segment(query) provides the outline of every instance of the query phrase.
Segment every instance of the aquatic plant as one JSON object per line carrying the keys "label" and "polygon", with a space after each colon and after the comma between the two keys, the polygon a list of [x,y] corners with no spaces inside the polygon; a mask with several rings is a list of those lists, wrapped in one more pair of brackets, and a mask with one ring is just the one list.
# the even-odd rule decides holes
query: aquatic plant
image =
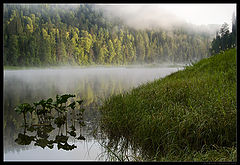
{"label": "aquatic plant", "polygon": [[15,111],[19,114],[23,114],[24,121],[24,125],[27,125],[26,116],[26,115],[29,111],[31,113],[35,110],[33,108],[30,104],[26,103],[22,103],[24,104],[21,104],[15,108]]}
{"label": "aquatic plant", "polygon": [[[67,133],[71,136],[75,138],[76,136],[75,120],[77,118],[80,128],[86,125],[85,124],[83,119],[83,115],[84,109],[80,107],[84,100],[75,101],[71,102],[68,106],[68,99],[76,96],[69,94],[65,94],[61,96],[56,95],[56,102],[51,98],[45,100],[43,99],[38,102],[33,103],[34,107],[27,103],[19,104],[15,109],[15,111],[20,114],[23,114],[24,122],[24,133],[19,133],[17,139],[14,141],[20,145],[28,145],[32,142],[35,142],[34,145],[43,148],[47,147],[51,149],[53,148],[53,144],[56,142],[58,149],[71,150],[77,147],[74,145],[69,145],[67,142],[68,138]],[[31,122],[32,120],[32,114],[33,112],[37,115],[38,123],[32,123],[29,125],[27,125],[27,120],[26,116],[28,112],[31,114]],[[49,135],[55,128],[51,125],[54,123],[59,130],[58,134],[55,138],[55,140],[49,140]],[[71,110],[72,116],[72,124],[70,127],[71,131],[68,131],[67,122],[67,115]],[[66,135],[60,134],[60,130],[65,123]],[[80,136],[75,139],[79,140],[85,140],[80,131]],[[27,131],[32,133],[36,132],[36,136],[31,136],[27,135]],[[75,116],[75,108],[79,109],[77,114]],[[53,109],[56,112],[52,112]]]}

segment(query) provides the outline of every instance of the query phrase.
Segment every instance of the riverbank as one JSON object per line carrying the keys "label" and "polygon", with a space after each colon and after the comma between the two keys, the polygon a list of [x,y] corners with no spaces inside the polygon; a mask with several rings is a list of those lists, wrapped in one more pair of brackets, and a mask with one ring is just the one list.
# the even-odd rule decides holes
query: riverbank
{"label": "riverbank", "polygon": [[237,79],[236,68],[236,49],[229,50],[202,60],[192,66],[188,66],[183,70],[177,72],[158,80],[140,86],[122,94],[114,95],[105,101],[103,105],[100,109],[102,114],[101,125],[102,130],[108,134],[109,138],[118,141],[124,138],[136,148],[140,149],[142,153],[141,160],[174,161],[236,161],[236,83]]}

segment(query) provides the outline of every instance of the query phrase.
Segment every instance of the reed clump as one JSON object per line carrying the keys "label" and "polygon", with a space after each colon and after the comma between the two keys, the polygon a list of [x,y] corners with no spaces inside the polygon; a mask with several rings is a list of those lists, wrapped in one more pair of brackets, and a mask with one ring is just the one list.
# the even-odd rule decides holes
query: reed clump
{"label": "reed clump", "polygon": [[[213,159],[211,155],[218,153],[217,148],[225,155],[224,161],[236,161],[236,106],[237,108],[236,97],[237,76],[236,67],[236,49],[234,48],[212,56],[187,67],[183,70],[176,72],[164,78],[147,83],[135,88],[130,91],[112,96],[106,100],[100,110],[102,114],[101,123],[101,128],[109,137],[114,139],[124,137],[136,147],[141,149],[146,160],[175,161],[182,160],[184,153],[187,154],[186,160],[191,161],[208,161],[217,160],[221,161],[224,159]],[[203,151],[203,147],[208,148]],[[233,152],[226,152],[229,150]]]}

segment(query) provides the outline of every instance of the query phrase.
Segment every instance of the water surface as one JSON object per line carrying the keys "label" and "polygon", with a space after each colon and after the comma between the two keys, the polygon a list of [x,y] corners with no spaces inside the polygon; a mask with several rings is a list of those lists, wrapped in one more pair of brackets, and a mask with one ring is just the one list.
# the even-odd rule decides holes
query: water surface
{"label": "water surface", "polygon": [[[167,67],[165,68],[75,68],[43,69],[21,70],[4,70],[4,96],[3,101],[4,105],[3,130],[4,156],[4,161],[85,161],[106,160],[106,156],[104,154],[105,150],[102,146],[100,136],[96,136],[97,122],[100,116],[98,111],[98,107],[106,97],[108,97],[113,94],[130,90],[130,89],[139,85],[165,76],[182,68],[173,68]],[[81,129],[86,140],[77,140],[69,138],[69,144],[73,144],[78,147],[70,151],[59,149],[55,145],[52,149],[45,147],[44,149],[31,143],[30,145],[18,145],[15,140],[20,132],[23,132],[22,121],[23,121],[22,116],[20,116],[14,112],[14,108],[18,105],[25,102],[30,103],[41,100],[42,99],[53,98],[57,95],[67,94],[75,94],[77,99],[84,99],[83,107],[86,109],[84,113],[84,118],[87,124],[85,128]]]}

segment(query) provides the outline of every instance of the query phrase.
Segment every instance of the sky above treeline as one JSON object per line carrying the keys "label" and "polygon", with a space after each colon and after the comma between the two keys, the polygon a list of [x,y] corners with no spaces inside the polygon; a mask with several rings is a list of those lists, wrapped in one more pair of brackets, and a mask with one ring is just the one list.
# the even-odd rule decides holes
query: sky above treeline
{"label": "sky above treeline", "polygon": [[205,24],[221,24],[225,22],[230,23],[231,23],[232,16],[233,12],[236,13],[236,4],[159,4],[158,7],[160,8],[164,8],[171,13],[175,14],[175,15],[184,19],[188,22],[198,25]]}
{"label": "sky above treeline", "polygon": [[[222,24],[225,22],[230,25],[232,22],[232,16],[234,12],[236,16],[236,4],[231,3],[221,4],[216,4],[212,3],[206,4],[189,4],[185,3],[171,4],[160,3],[148,4],[147,3],[143,4],[138,4],[132,3],[134,4],[98,4],[103,5],[105,9],[111,11],[112,13],[116,13],[121,17],[125,17],[129,19],[133,16],[140,16],[144,16],[150,20],[151,19],[157,23],[157,21],[162,22],[168,24],[168,23],[172,24],[182,22],[198,25],[218,24]],[[105,6],[111,6],[111,9]],[[141,17],[142,24],[144,21]]]}

